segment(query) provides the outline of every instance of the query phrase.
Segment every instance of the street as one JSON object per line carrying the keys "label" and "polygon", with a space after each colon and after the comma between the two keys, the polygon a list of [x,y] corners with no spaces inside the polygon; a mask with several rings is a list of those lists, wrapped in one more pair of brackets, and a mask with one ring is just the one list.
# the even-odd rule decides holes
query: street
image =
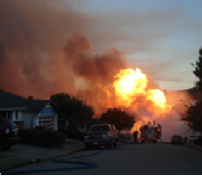
{"label": "street", "polygon": [[[135,175],[148,175],[152,174],[157,175],[166,175],[164,174],[172,175],[176,175],[180,174],[185,175],[202,175],[202,152],[194,150],[182,145],[174,145],[168,144],[158,143],[156,144],[128,144],[124,145],[120,148],[107,150],[108,149],[100,149],[102,151],[94,155],[86,157],[81,157],[73,160],[92,162],[96,164],[96,167],[89,169],[72,170],[64,171],[52,171],[40,172],[24,173],[27,175],[33,174],[34,175],[38,174],[41,175],[61,175],[108,175],[128,175],[126,174]],[[76,166],[76,164],[64,163],[55,163],[51,161],[48,161],[43,163],[37,163],[18,168],[13,170],[35,169],[54,168],[62,168],[67,167]],[[79,156],[85,154],[89,154],[98,150],[94,149],[91,150],[85,150],[73,154]]]}

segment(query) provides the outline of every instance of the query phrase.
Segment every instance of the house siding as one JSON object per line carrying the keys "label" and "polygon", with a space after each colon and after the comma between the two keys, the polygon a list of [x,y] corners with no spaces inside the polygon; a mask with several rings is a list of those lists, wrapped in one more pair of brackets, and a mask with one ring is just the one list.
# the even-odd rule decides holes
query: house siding
{"label": "house siding", "polygon": [[12,120],[16,123],[17,127],[22,128],[24,127],[23,114],[23,112],[21,111],[13,111],[12,114]]}
{"label": "house siding", "polygon": [[[27,112],[23,112],[23,118],[24,124],[24,128],[31,128],[35,127],[34,122],[35,124],[34,115],[34,114]],[[32,125],[33,123],[33,127]]]}

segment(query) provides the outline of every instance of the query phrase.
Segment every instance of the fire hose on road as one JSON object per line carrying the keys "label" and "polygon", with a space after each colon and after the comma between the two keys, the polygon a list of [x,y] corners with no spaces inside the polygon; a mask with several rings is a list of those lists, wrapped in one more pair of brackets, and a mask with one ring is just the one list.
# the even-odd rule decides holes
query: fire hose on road
{"label": "fire hose on road", "polygon": [[[105,150],[98,150],[93,152],[89,154],[86,154],[75,156],[66,157],[66,158],[53,159],[53,162],[62,163],[68,163],[75,164],[79,164],[79,166],[69,167],[50,168],[40,169],[30,169],[24,170],[6,171],[0,172],[3,175],[13,175],[29,173],[38,172],[56,171],[76,170],[81,169],[89,169],[94,167],[97,165],[93,162],[75,161],[70,160],[72,159],[84,157],[86,157],[90,156],[95,155],[104,151],[113,150],[111,149],[107,149]],[[120,143],[119,148],[123,148],[121,147],[125,144],[141,144],[143,143],[133,142],[122,142],[124,143]]]}

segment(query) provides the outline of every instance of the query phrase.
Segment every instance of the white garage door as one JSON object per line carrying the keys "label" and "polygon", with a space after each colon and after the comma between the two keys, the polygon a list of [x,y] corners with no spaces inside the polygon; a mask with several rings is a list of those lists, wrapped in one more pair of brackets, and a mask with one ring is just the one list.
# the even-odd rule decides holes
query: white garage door
{"label": "white garage door", "polygon": [[54,129],[54,116],[46,116],[44,117],[39,117],[39,126],[44,127],[47,129]]}

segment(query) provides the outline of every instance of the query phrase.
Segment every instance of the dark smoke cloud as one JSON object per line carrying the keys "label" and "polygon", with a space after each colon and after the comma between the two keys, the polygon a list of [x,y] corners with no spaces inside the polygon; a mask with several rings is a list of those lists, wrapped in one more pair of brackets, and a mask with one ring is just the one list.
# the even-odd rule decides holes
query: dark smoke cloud
{"label": "dark smoke cloud", "polygon": [[88,81],[95,83],[97,82],[100,83],[111,83],[115,74],[118,73],[121,68],[126,68],[126,62],[124,58],[122,57],[122,53],[119,51],[113,48],[111,49],[107,52],[102,55],[94,55],[90,54],[91,45],[85,35],[81,33],[77,33],[68,40],[66,44],[64,49],[66,58],[68,63],[71,64],[72,68],[77,75],[83,77]]}
{"label": "dark smoke cloud", "polygon": [[0,46],[0,62],[2,62],[5,57],[4,47],[1,45]]}
{"label": "dark smoke cloud", "polygon": [[83,78],[87,82],[93,85],[100,81],[100,83],[107,83],[113,79],[113,75],[121,68],[125,67],[125,61],[122,57],[121,52],[115,49],[112,49],[103,54],[95,55],[91,53],[91,43],[83,33],[79,33],[79,31],[89,34],[93,24],[97,24],[93,18],[75,11],[66,4],[65,7],[65,11],[54,4],[54,1],[34,1],[20,0],[16,3],[10,0],[6,1],[0,1],[0,88],[9,92],[20,95],[25,96],[33,95],[36,98],[49,98],[52,93],[65,92],[72,94],[76,94],[76,88],[75,79],[79,77]]}

